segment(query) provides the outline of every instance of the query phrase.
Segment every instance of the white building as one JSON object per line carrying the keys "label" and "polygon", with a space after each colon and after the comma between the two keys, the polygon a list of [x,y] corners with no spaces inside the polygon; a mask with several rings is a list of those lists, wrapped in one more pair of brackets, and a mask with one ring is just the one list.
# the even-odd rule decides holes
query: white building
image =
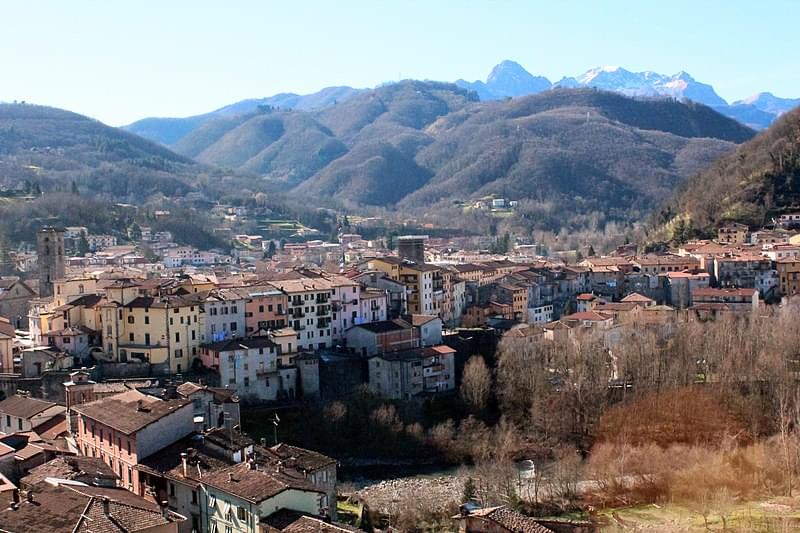
{"label": "white building", "polygon": [[115,246],[117,245],[117,239],[114,235],[100,234],[95,235],[87,235],[86,238],[90,251],[96,251]]}
{"label": "white building", "polygon": [[201,349],[201,359],[206,367],[215,369],[219,373],[221,385],[230,390],[234,390],[239,397],[246,399],[273,401],[284,398],[294,398],[296,390],[297,369],[293,367],[283,367],[279,365],[280,345],[274,342],[268,337],[255,337],[247,339],[236,339],[205,345]]}
{"label": "white building", "polygon": [[205,339],[209,342],[216,342],[234,338],[238,338],[246,336],[245,308],[248,294],[244,289],[230,288],[212,290],[205,298],[202,303],[205,313]]}
{"label": "white building", "polygon": [[528,324],[545,324],[553,321],[553,307],[552,303],[547,305],[542,305],[534,307],[530,307],[528,310]]}

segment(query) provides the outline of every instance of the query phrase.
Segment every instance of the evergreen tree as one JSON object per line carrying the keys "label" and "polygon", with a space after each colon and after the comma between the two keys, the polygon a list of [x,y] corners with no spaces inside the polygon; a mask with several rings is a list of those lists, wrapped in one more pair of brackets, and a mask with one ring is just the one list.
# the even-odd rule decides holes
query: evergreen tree
{"label": "evergreen tree", "polygon": [[264,254],[264,257],[270,259],[274,256],[276,252],[276,248],[274,240],[270,240],[267,248]]}
{"label": "evergreen tree", "polygon": [[130,226],[128,233],[131,240],[135,242],[139,242],[142,238],[142,234],[140,226],[135,222]]}
{"label": "evergreen tree", "polygon": [[85,256],[90,250],[89,244],[84,231],[82,231],[77,244],[77,248],[79,256]]}
{"label": "evergreen tree", "polygon": [[477,493],[477,489],[474,481],[472,477],[468,477],[464,484],[463,493],[462,499],[465,504],[476,499]]}
{"label": "evergreen tree", "polygon": [[597,255],[596,254],[595,250],[591,244],[590,246],[587,253],[589,257],[593,257]]}

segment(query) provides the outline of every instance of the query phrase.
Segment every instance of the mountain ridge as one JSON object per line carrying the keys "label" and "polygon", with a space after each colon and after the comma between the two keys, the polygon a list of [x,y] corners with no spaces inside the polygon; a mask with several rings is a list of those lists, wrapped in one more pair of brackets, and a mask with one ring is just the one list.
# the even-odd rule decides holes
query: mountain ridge
{"label": "mountain ridge", "polygon": [[716,229],[729,222],[742,223],[754,228],[769,224],[775,216],[787,210],[800,210],[800,107],[784,114],[769,128],[751,140],[739,146],[736,151],[716,161],[706,169],[690,177],[680,190],[668,200],[655,217],[655,239],[683,242],[691,238],[713,236]]}
{"label": "mountain ridge", "polygon": [[[685,71],[680,71],[672,75],[664,75],[651,71],[633,72],[620,67],[594,67],[576,76],[563,78],[553,83],[546,77],[533,75],[517,62],[505,59],[493,67],[486,79],[470,82],[460,78],[453,83],[459,87],[474,91],[482,101],[503,99],[531,95],[555,88],[597,88],[637,97],[664,97],[682,99],[686,98],[713,107],[722,113],[754,129],[765,129],[782,114],[800,104],[800,99],[780,98],[767,91],[730,103],[718,95],[712,85],[700,82]],[[331,86],[311,94],[281,93],[269,97],[246,99],[203,114],[184,118],[168,117],[147,117],[122,128],[168,146],[176,145],[181,139],[206,122],[219,116],[250,113],[262,106],[311,111],[324,109],[343,102],[370,89],[356,89],[346,86]]]}
{"label": "mountain ridge", "polygon": [[506,100],[480,101],[476,93],[453,84],[407,80],[364,92],[334,106],[310,112],[272,109],[210,120],[175,146],[178,151],[203,163],[248,172],[290,195],[317,200],[324,205],[363,209],[372,208],[447,212],[454,201],[469,203],[479,197],[492,194],[536,202],[550,193],[554,205],[571,206],[583,216],[592,211],[627,220],[646,212],[686,177],[753,136],[754,131],[702,104],[664,99],[636,99],[597,89],[558,89]]}

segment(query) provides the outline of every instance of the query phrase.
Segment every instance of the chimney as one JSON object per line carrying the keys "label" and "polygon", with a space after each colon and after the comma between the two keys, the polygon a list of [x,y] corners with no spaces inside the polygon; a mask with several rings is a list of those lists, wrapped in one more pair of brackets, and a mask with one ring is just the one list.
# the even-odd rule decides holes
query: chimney
{"label": "chimney", "polygon": [[165,520],[171,521],[170,516],[169,508],[168,505],[168,501],[161,501],[159,504],[160,509],[162,516]]}
{"label": "chimney", "polygon": [[137,406],[136,410],[140,412],[144,410],[143,404],[143,400],[139,399],[141,400],[137,400]]}
{"label": "chimney", "polygon": [[267,447],[267,439],[262,437],[261,439],[260,437],[260,442],[261,446],[266,447]]}
{"label": "chimney", "polygon": [[181,452],[180,456],[181,458],[183,475],[186,479],[188,476],[188,453],[186,452]]}
{"label": "chimney", "polygon": [[234,480],[233,474],[234,473],[230,472],[228,474],[228,482],[233,482]]}
{"label": "chimney", "polygon": [[34,497],[34,493],[32,490],[28,490],[26,494],[26,498],[29,503],[33,503],[35,501]]}
{"label": "chimney", "polygon": [[102,500],[103,515],[108,516],[110,515],[110,501],[108,497],[103,497]]}

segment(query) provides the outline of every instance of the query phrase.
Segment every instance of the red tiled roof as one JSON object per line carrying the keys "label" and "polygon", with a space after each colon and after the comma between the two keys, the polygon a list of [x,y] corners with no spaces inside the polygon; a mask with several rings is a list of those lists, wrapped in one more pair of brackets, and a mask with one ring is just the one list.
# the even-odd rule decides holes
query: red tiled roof
{"label": "red tiled roof", "polygon": [[750,297],[757,293],[757,290],[753,288],[697,288],[692,291],[692,296],[695,297],[699,296],[701,297],[706,296],[723,297],[727,296]]}
{"label": "red tiled roof", "polygon": [[624,297],[620,302],[650,302],[655,301],[650,298],[639,293],[634,292]]}
{"label": "red tiled roof", "polygon": [[604,321],[608,320],[613,317],[601,313],[590,311],[580,312],[569,315],[562,317],[562,320],[567,321]]}

